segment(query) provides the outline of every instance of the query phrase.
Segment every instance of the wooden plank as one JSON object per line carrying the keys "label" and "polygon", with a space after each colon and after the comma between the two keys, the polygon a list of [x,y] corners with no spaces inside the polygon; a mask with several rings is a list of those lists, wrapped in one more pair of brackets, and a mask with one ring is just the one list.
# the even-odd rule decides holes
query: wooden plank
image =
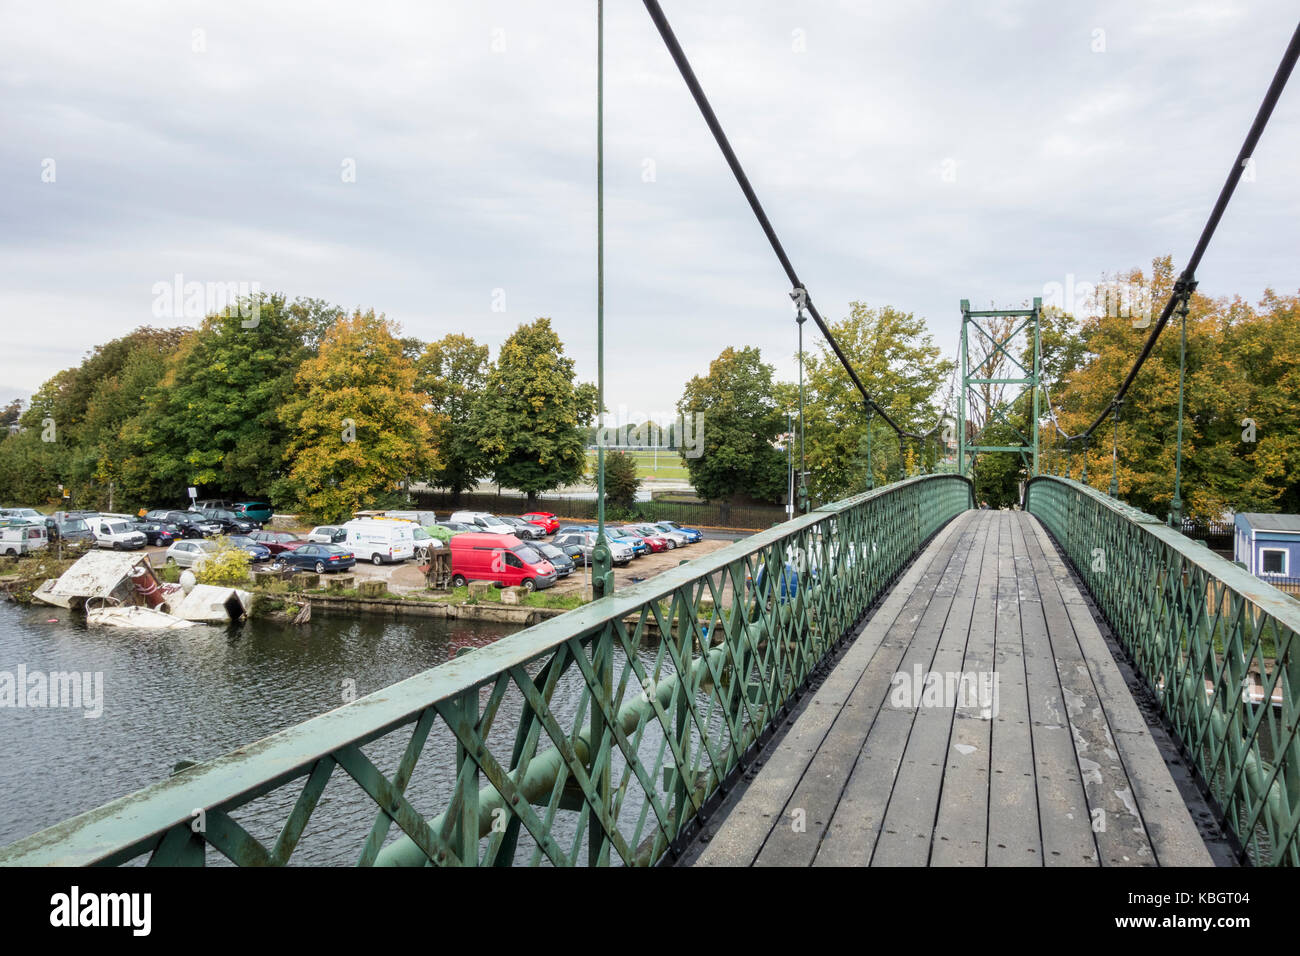
{"label": "wooden plank", "polygon": [[912,712],[886,706],[894,675],[910,667],[911,661],[930,662],[977,531],[987,520],[987,512],[974,512],[964,531],[957,549],[944,575],[934,585],[923,612],[917,616],[909,633],[901,629],[888,655],[884,645],[862,680],[862,701],[875,714],[864,740],[841,742],[840,746],[857,746],[859,753],[812,862],[818,866],[864,866],[871,861],[895,783],[895,775],[901,768],[913,721]]}
{"label": "wooden plank", "polygon": [[1020,617],[1019,589],[1015,566],[1010,522],[1005,522],[1000,529],[998,547],[998,577],[995,616],[994,662],[998,677],[999,707],[990,727],[990,779],[987,860],[989,866],[1043,865],[1029,708]]}
{"label": "wooden plank", "polygon": [[1048,625],[1038,591],[1037,579],[1020,522],[1012,522],[1012,538],[1019,600],[1027,690],[1044,865],[1067,866],[1098,865],[1099,859],[1069,722],[1048,634]]}
{"label": "wooden plank", "polygon": [[[955,702],[947,695],[948,686],[943,686],[944,693],[935,693],[935,701],[924,698],[913,702],[914,723],[872,860],[871,866],[921,866],[929,861],[955,714]],[[975,603],[980,587],[990,530],[997,525],[997,512],[986,511],[968,556],[934,654],[923,671],[946,682],[946,675],[960,673],[968,642]],[[908,668],[905,661],[904,675],[914,680],[919,665]],[[978,828],[982,842],[986,823],[981,813]]]}
{"label": "wooden plank", "polygon": [[[967,645],[960,669],[963,675],[973,676],[979,699],[964,701],[955,711],[929,862],[933,866],[982,866],[986,864],[990,791],[990,749],[992,722],[999,708],[995,651],[996,615],[999,586],[999,556],[1003,536],[1008,528],[1008,516],[998,511],[982,553],[979,587],[972,611]],[[992,699],[984,698],[985,691],[992,691]]]}
{"label": "wooden plank", "polygon": [[1134,798],[1130,782],[1111,735],[1107,718],[1083,655],[1061,593],[1075,590],[1063,566],[1051,566],[1035,531],[1036,518],[1020,512],[1019,519],[1035,574],[1065,705],[1066,717],[1071,730],[1101,865],[1116,866],[1154,865],[1156,861],[1138,803]]}
{"label": "wooden plank", "polygon": [[897,667],[895,660],[921,631],[936,594],[952,572],[953,564],[967,551],[977,513],[972,513],[954,544],[954,553],[942,567],[937,562],[918,585],[917,599],[908,603],[911,613],[902,615],[889,632],[893,643],[878,650],[861,674],[851,697],[788,802],[782,826],[774,828],[756,860],[756,865],[810,865],[816,856],[846,784],[858,760]]}
{"label": "wooden plank", "polygon": [[816,693],[723,822],[695,864],[701,866],[752,865],[772,829],[782,822],[782,811],[833,723],[838,719],[862,673],[890,630],[911,605],[924,599],[928,575],[942,573],[954,550],[968,516],[962,515],[950,522],[900,578]]}
{"label": "wooden plank", "polygon": [[1157,863],[1163,866],[1211,866],[1214,862],[1164,760],[1110,650],[1079,589],[1069,577],[1067,567],[1041,523],[1035,519],[1031,522],[1048,566],[1061,585],[1062,599],[1097,696],[1106,714],[1111,741],[1125,769]]}

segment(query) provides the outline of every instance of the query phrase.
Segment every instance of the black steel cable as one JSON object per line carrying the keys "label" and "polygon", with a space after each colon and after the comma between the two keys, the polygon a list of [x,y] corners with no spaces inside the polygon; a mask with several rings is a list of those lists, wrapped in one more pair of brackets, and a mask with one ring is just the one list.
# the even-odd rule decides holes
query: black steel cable
{"label": "black steel cable", "polygon": [[1176,302],[1195,285],[1195,273],[1237,185],[1300,55],[1300,25],[1298,25],[1285,52],[1237,157],[1192,253],[1139,356],[1111,401],[1087,430],[1079,435],[1066,437],[1070,440],[1090,437],[1123,398],[1150,354],[1173,313]]}
{"label": "black steel cable", "polygon": [[918,439],[925,437],[904,431],[865,388],[807,293],[782,245],[723,130],[682,48],[678,42],[657,0],[644,0],[644,4],[740,187],[794,289],[804,291],[805,306],[867,405],[876,411],[898,435]]}

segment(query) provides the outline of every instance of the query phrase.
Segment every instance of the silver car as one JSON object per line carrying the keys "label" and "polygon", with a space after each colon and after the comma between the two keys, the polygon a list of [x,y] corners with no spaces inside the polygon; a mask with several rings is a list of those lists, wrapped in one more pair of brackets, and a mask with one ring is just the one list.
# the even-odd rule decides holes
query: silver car
{"label": "silver car", "polygon": [[215,542],[205,539],[177,540],[165,551],[165,563],[183,568],[193,568],[203,563],[210,556],[218,550],[218,546]]}

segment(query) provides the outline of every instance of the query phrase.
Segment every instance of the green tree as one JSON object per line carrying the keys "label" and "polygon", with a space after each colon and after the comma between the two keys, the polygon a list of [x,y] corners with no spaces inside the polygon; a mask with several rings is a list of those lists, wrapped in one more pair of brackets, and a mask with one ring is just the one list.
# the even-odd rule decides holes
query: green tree
{"label": "green tree", "polygon": [[[805,454],[810,494],[820,500],[832,500],[867,488],[867,430],[871,428],[871,459],[875,485],[897,480],[901,450],[896,434],[879,415],[868,415],[863,399],[827,343],[820,343],[805,362]],[[937,425],[942,411],[934,399],[953,371],[953,362],[943,358],[921,319],[887,306],[875,310],[860,302],[852,302],[848,317],[831,325],[831,331],[866,389],[906,432],[927,433]],[[926,451],[903,444],[904,464],[909,449],[915,459]]]}
{"label": "green tree", "polygon": [[429,412],[433,444],[438,449],[440,466],[427,477],[436,486],[450,490],[457,502],[461,493],[477,486],[479,480],[492,474],[484,453],[476,441],[472,418],[475,413],[477,398],[486,385],[491,366],[488,347],[467,336],[452,332],[440,340],[427,344],[416,363],[416,389],[425,396]]}
{"label": "green tree", "polygon": [[[607,504],[627,508],[631,508],[642,481],[637,474],[637,463],[632,455],[624,451],[607,449],[605,453],[605,491]],[[596,476],[592,474],[592,483],[596,483]]]}
{"label": "green tree", "polygon": [[531,502],[539,493],[579,481],[585,472],[585,430],[597,412],[597,389],[593,384],[575,383],[574,361],[564,355],[563,345],[546,317],[520,326],[502,345],[496,365],[490,369],[470,419],[469,431],[498,484],[525,492]]}
{"label": "green tree", "polygon": [[294,397],[279,410],[280,422],[290,436],[283,456],[289,472],[276,486],[276,493],[297,502],[311,517],[337,522],[437,465],[431,445],[431,432],[415,388],[416,372],[413,362],[405,355],[394,325],[372,311],[358,313],[333,324],[322,342],[318,355],[303,362],[296,376]]}
{"label": "green tree", "polygon": [[786,485],[786,456],[774,443],[785,430],[785,416],[777,401],[773,366],[763,363],[758,347],[728,348],[711,362],[707,376],[696,376],[688,381],[677,408],[680,414],[698,422],[702,437],[699,456],[682,457],[696,492],[707,500],[727,501],[743,497],[775,503],[783,497]]}
{"label": "green tree", "polygon": [[182,498],[186,486],[198,486],[201,495],[264,495],[283,474],[282,459],[289,433],[280,411],[295,393],[295,375],[303,361],[312,354],[308,342],[323,317],[300,305],[290,306],[282,295],[260,295],[254,325],[242,303],[205,319],[200,327],[183,341],[141,415],[124,428],[123,436],[133,462],[123,467],[123,475],[155,501]]}

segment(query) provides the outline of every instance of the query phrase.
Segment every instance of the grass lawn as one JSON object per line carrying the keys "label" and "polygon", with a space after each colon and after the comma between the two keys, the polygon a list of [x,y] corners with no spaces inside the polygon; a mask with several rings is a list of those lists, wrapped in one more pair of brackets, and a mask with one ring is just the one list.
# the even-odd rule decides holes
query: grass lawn
{"label": "grass lawn", "polygon": [[[660,449],[658,453],[658,468],[654,467],[656,456],[654,451],[634,451],[628,452],[636,461],[638,478],[659,478],[688,479],[689,475],[682,459],[676,450]],[[596,463],[596,452],[590,450],[587,457],[588,473],[594,472]]]}

